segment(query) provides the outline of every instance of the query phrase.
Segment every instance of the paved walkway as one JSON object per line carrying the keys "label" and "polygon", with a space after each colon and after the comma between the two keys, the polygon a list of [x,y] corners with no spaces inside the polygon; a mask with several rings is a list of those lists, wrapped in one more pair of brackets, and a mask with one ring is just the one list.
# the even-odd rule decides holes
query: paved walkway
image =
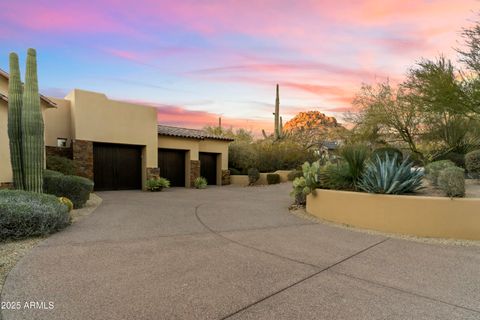
{"label": "paved walkway", "polygon": [[6,319],[215,319],[480,319],[480,247],[466,247],[426,244],[377,236],[310,222],[290,214],[286,208],[290,204],[288,183],[276,186],[244,188],[230,186],[203,190],[173,189],[160,193],[130,192],[102,192],[103,204],[90,216],[40,244],[11,271],[4,288],[3,301],[41,301],[54,303],[54,310],[23,309],[19,311],[3,310]]}

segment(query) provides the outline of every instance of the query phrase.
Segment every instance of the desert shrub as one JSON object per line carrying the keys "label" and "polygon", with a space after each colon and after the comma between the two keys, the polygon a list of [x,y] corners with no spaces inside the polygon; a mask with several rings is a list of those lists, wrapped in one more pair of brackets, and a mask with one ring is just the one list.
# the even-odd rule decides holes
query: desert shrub
{"label": "desert shrub", "polygon": [[35,193],[17,190],[0,190],[0,240],[25,238],[31,236],[36,236],[49,234],[59,230],[70,224],[70,218],[67,207],[58,200],[55,196],[51,195]]}
{"label": "desert shrub", "polygon": [[321,182],[321,187],[326,189],[339,190],[354,190],[354,181],[349,168],[348,164],[344,163],[340,163],[338,164],[328,164],[323,167],[322,166],[320,178]]}
{"label": "desert shrub", "polygon": [[259,180],[260,176],[260,173],[258,169],[254,168],[250,168],[249,170],[248,168],[248,174],[249,184],[252,185]]}
{"label": "desert shrub", "polygon": [[294,142],[288,140],[273,142],[267,140],[255,143],[254,145],[256,156],[256,162],[255,167],[259,169],[260,172],[274,172],[278,170],[289,170],[301,165],[306,162],[312,162],[316,160],[314,153],[310,150],[306,150],[303,146]]}
{"label": "desert shrub", "polygon": [[65,197],[71,200],[75,209],[83,207],[88,200],[91,192],[93,191],[94,183],[89,179],[77,176],[62,175],[52,174],[51,173],[44,176],[44,181],[43,188],[44,192],[48,194],[52,194],[58,197]]}
{"label": "desert shrub", "polygon": [[249,168],[257,168],[261,172],[274,172],[278,170],[288,170],[300,166],[307,161],[311,162],[316,160],[315,156],[312,150],[307,150],[299,144],[289,140],[285,140],[273,142],[270,140],[263,140],[252,143],[242,142],[230,144],[229,151],[229,167],[234,168],[243,173],[247,172]]}
{"label": "desert shrub", "polygon": [[348,174],[347,178],[350,179],[353,186],[355,188],[361,177],[365,168],[366,162],[369,156],[369,151],[367,147],[363,145],[345,145],[340,152],[341,156],[343,160],[346,164],[346,168],[341,168]]}
{"label": "desert shrub", "polygon": [[299,170],[295,169],[291,171],[290,171],[287,176],[288,180],[288,181],[292,181],[296,178],[303,176],[303,174],[302,170]]}
{"label": "desert shrub", "polygon": [[387,154],[383,160],[378,154],[376,159],[367,164],[367,166],[359,184],[359,188],[369,193],[392,194],[399,194],[412,193],[422,187],[423,172],[418,169],[412,169],[412,163],[408,158],[401,162],[398,162],[396,154],[392,159]]}
{"label": "desert shrub", "polygon": [[480,150],[474,150],[465,155],[465,166],[469,174],[474,178],[480,178]]}
{"label": "desert shrub", "polygon": [[161,191],[165,188],[169,188],[170,186],[170,182],[168,179],[160,177],[161,178],[157,178],[149,179],[146,181],[146,189],[149,191],[153,192],[157,192]]}
{"label": "desert shrub", "polygon": [[280,175],[275,173],[268,173],[266,176],[268,185],[269,184],[276,184],[280,183]]}
{"label": "desert shrub", "polygon": [[202,177],[197,177],[194,181],[194,187],[198,189],[205,189],[207,186],[207,182],[206,178]]}
{"label": "desert shrub", "polygon": [[387,154],[390,159],[391,159],[396,156],[397,161],[402,162],[403,160],[403,154],[399,149],[391,147],[382,147],[374,150],[371,156],[371,158],[374,162],[377,158],[377,156],[384,160]]}
{"label": "desert shrub", "polygon": [[46,176],[63,176],[63,174],[57,171],[55,171],[46,169],[44,171],[43,169],[43,174],[44,178]]}
{"label": "desert shrub", "polygon": [[46,169],[56,171],[66,175],[73,175],[76,173],[74,161],[68,158],[52,155],[46,157]]}
{"label": "desert shrub", "polygon": [[[255,149],[253,143],[245,142],[234,142],[229,144],[229,167],[235,169],[244,174],[246,173],[248,169],[256,166],[256,161],[257,157]],[[234,174],[240,174],[239,172]]]}
{"label": "desert shrub", "polygon": [[73,211],[73,204],[71,200],[65,197],[59,197],[58,200],[62,203],[67,206],[69,213],[72,209]]}
{"label": "desert shrub", "polygon": [[439,175],[438,180],[438,185],[440,189],[444,191],[447,196],[452,197],[465,197],[465,171],[463,168],[455,167],[449,167],[442,170]]}
{"label": "desert shrub", "polygon": [[452,161],[448,160],[442,160],[438,161],[432,162],[425,166],[425,174],[427,178],[433,185],[437,185],[438,181],[438,177],[441,171],[446,168],[451,167],[455,167],[455,165]]}
{"label": "desert shrub", "polygon": [[449,152],[435,159],[435,161],[444,160],[449,160],[453,162],[456,166],[460,167],[465,168],[465,155],[461,153],[455,152]]}
{"label": "desert shrub", "polygon": [[240,175],[243,173],[239,170],[234,168],[229,168],[231,176],[232,175]]}

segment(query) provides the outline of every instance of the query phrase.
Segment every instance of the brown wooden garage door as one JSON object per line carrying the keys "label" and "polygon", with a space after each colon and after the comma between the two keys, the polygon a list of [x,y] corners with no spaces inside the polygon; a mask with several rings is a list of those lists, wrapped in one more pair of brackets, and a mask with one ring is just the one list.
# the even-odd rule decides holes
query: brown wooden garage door
{"label": "brown wooden garage door", "polygon": [[160,176],[169,180],[172,186],[181,187],[185,187],[185,159],[186,151],[182,150],[170,149],[158,149],[158,166],[160,169]]}
{"label": "brown wooden garage door", "polygon": [[137,146],[116,144],[94,143],[93,147],[94,163],[94,174],[95,190],[118,190],[141,189],[141,147]]}
{"label": "brown wooden garage door", "polygon": [[201,153],[199,154],[200,166],[200,175],[205,178],[207,179],[208,186],[209,185],[216,185],[217,181],[217,158],[218,154],[214,153]]}

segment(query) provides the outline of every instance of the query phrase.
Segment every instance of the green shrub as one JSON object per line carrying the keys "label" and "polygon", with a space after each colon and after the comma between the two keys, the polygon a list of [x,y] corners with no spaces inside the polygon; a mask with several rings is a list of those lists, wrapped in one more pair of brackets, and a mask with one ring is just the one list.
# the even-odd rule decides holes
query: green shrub
{"label": "green shrub", "polygon": [[269,184],[276,184],[280,183],[280,175],[275,173],[268,173],[266,176],[268,185]]}
{"label": "green shrub", "polygon": [[62,203],[67,206],[69,212],[73,210],[73,204],[71,200],[65,197],[58,197],[58,200]]}
{"label": "green shrub", "polygon": [[365,168],[366,162],[369,156],[369,152],[367,147],[363,145],[347,145],[343,147],[340,153],[342,158],[347,165],[347,169],[344,169],[348,174],[347,178],[351,180],[352,185],[355,189],[362,175]]}
{"label": "green shrub", "polygon": [[439,175],[438,180],[438,185],[440,189],[444,191],[447,196],[452,197],[465,197],[465,171],[463,168],[455,167],[449,167],[442,170]]}
{"label": "green shrub", "polygon": [[338,164],[327,164],[321,169],[321,173],[320,177],[321,181],[321,187],[326,189],[339,190],[354,190],[354,181],[349,168],[348,164],[344,163],[340,163]]}
{"label": "green shrub", "polygon": [[66,175],[75,175],[76,172],[75,165],[74,161],[70,159],[63,157],[57,156],[51,155],[53,156],[47,156],[46,159],[46,169],[56,171]]}
{"label": "green shrub", "polygon": [[206,178],[202,177],[197,177],[194,181],[194,187],[198,189],[205,189],[207,186],[207,182]]}
{"label": "green shrub", "polygon": [[418,169],[412,169],[412,162],[407,159],[399,163],[396,155],[391,159],[387,153],[384,159],[377,155],[376,159],[368,164],[359,184],[359,188],[369,193],[392,194],[400,194],[411,193],[421,188],[422,184],[423,173]]}
{"label": "green shrub", "polygon": [[75,176],[51,174],[47,174],[44,178],[44,183],[43,188],[44,192],[48,194],[52,194],[58,197],[65,197],[71,200],[75,209],[83,207],[88,200],[91,192],[93,191],[94,183],[90,180],[86,178]]}
{"label": "green shrub", "polygon": [[465,166],[469,174],[474,178],[480,178],[480,150],[474,150],[465,155]]}
{"label": "green shrub", "polygon": [[49,234],[59,230],[70,224],[70,218],[67,207],[58,200],[55,196],[16,190],[0,190],[0,240],[25,238],[31,236],[37,236]]}
{"label": "green shrub", "polygon": [[148,179],[146,182],[146,188],[148,191],[157,192],[161,191],[165,188],[169,188],[170,186],[170,181],[167,179],[161,177],[159,178]]}
{"label": "green shrub", "polygon": [[251,143],[247,142],[235,142],[230,144],[229,149],[229,167],[237,169],[244,174],[248,172],[248,168],[256,168],[261,172],[274,172],[278,170],[287,170],[300,166],[307,161],[311,162],[316,159],[314,152],[306,149],[301,145],[293,141],[287,139],[274,142],[268,139]]}
{"label": "green shrub", "polygon": [[258,169],[254,168],[251,168],[248,170],[248,174],[249,184],[252,185],[259,180],[260,177],[260,173]]}
{"label": "green shrub", "polygon": [[287,140],[272,142],[268,140],[258,142],[254,143],[254,149],[256,156],[255,167],[259,169],[260,172],[274,172],[278,170],[288,170],[303,164],[305,162],[313,162],[316,158],[312,150],[307,150],[301,145],[291,141]]}
{"label": "green shrub", "polygon": [[288,181],[292,181],[296,178],[302,177],[303,175],[303,174],[302,170],[299,170],[295,169],[291,171],[290,171],[287,176]]}
{"label": "green shrub", "polygon": [[57,171],[55,171],[46,169],[42,171],[44,172],[43,173],[44,177],[47,176],[63,176],[63,174]]}
{"label": "green shrub", "polygon": [[449,160],[453,162],[456,166],[460,167],[465,168],[465,155],[461,153],[453,152],[448,152],[448,153],[441,156],[435,159],[435,161],[444,160]]}
{"label": "green shrub", "polygon": [[425,166],[425,174],[427,178],[433,185],[437,185],[438,183],[438,177],[441,171],[446,168],[451,167],[455,167],[455,165],[452,161],[448,160],[442,160],[438,161],[432,162]]}
{"label": "green shrub", "polygon": [[403,161],[403,154],[399,149],[391,147],[382,147],[374,150],[371,157],[372,161],[375,161],[377,158],[377,156],[384,160],[385,160],[387,154],[390,159],[391,159],[395,157],[396,155],[398,163]]}
{"label": "green shrub", "polygon": [[231,176],[232,175],[240,175],[243,173],[239,170],[234,168],[229,168]]}

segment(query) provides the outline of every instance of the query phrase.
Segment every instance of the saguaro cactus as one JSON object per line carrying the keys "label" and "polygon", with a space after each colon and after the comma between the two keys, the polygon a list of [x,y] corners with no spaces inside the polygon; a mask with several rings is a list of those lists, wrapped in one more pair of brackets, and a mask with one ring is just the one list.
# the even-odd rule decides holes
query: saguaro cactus
{"label": "saguaro cactus", "polygon": [[279,121],[280,123],[279,106],[280,103],[279,98],[279,86],[277,83],[276,88],[276,97],[275,104],[274,123],[274,132],[275,138],[277,141],[280,137],[280,130]]}
{"label": "saguaro cactus", "polygon": [[40,103],[40,98],[38,90],[37,68],[36,59],[36,54],[35,50],[30,48],[27,53],[27,60],[24,91],[23,94],[23,105],[21,115],[22,141],[22,157],[24,180],[24,187],[26,191],[43,192],[43,176],[44,154],[44,126]]}
{"label": "saguaro cactus", "polygon": [[[279,86],[277,83],[276,88],[276,89],[275,112],[273,113],[274,117],[274,132],[273,134],[274,140],[279,140],[283,138],[284,138],[282,118],[280,115],[279,109],[280,105],[279,92]],[[262,133],[265,138],[267,140],[267,136],[264,130],[262,128]]]}
{"label": "saguaro cactus", "polygon": [[8,131],[10,151],[11,167],[12,165],[14,187],[21,190],[24,189],[22,162],[22,136],[21,123],[22,101],[22,92],[23,90],[20,75],[18,55],[12,52],[9,57],[10,70],[10,74],[8,92]]}

